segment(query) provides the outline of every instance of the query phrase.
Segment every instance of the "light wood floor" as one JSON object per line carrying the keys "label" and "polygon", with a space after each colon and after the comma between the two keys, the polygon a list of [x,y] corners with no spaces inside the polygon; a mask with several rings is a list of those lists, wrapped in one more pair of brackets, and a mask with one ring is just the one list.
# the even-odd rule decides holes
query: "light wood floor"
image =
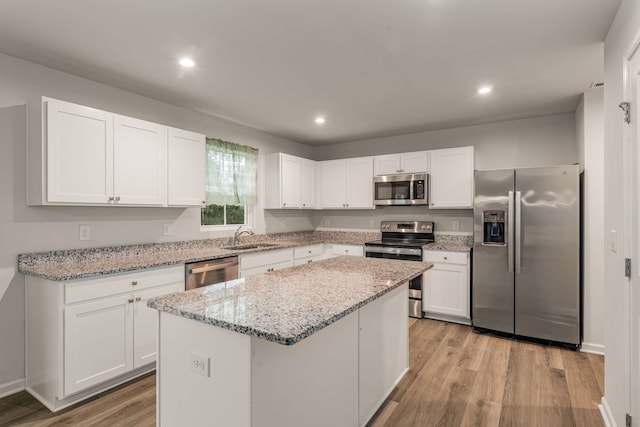
{"label": "light wood floor", "polygon": [[[605,426],[596,405],[604,394],[604,357],[475,334],[470,327],[422,319],[410,319],[410,369],[367,427],[496,426],[556,427],[579,426]],[[155,426],[155,375],[149,375],[78,406],[53,414],[24,391],[0,400],[0,426]]]}

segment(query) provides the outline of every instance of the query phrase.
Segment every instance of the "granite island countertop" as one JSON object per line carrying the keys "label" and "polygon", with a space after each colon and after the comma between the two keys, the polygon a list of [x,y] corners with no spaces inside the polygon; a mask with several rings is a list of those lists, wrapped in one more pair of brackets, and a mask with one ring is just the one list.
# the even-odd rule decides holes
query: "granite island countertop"
{"label": "granite island countertop", "polygon": [[152,299],[147,302],[149,307],[175,315],[286,345],[294,344],[342,318],[431,268],[434,264],[373,258],[345,256],[266,273]]}

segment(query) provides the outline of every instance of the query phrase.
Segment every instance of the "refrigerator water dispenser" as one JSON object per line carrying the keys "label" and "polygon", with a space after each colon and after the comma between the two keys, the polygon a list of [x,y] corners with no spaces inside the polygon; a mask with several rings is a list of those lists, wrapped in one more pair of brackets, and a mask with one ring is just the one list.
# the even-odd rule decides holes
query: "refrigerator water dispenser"
{"label": "refrigerator water dispenser", "polygon": [[484,226],[483,231],[483,243],[489,245],[505,245],[505,210],[487,210],[483,212],[483,222]]}

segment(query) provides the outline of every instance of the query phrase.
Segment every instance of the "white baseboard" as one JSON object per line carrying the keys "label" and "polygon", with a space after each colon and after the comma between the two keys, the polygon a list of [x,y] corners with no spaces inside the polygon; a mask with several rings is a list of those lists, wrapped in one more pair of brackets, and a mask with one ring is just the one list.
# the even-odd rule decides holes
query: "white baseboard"
{"label": "white baseboard", "polygon": [[598,406],[606,427],[617,427],[615,420],[610,407],[607,401],[606,397],[602,397],[601,402]]}
{"label": "white baseboard", "polygon": [[17,380],[3,384],[0,384],[0,398],[2,398],[19,392],[26,389],[25,388],[26,383],[25,378]]}
{"label": "white baseboard", "polygon": [[601,344],[599,344],[583,342],[580,351],[599,355],[605,355],[605,346]]}

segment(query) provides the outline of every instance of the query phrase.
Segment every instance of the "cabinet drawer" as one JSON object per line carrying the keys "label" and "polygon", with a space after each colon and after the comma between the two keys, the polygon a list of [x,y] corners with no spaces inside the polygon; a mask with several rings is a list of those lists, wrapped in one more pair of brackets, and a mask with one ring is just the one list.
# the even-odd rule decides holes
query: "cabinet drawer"
{"label": "cabinet drawer", "polygon": [[105,276],[101,278],[91,279],[69,282],[65,284],[65,304],[69,304],[125,293],[178,282],[184,283],[184,265],[139,272]]}
{"label": "cabinet drawer", "polygon": [[363,246],[351,245],[334,244],[332,249],[334,254],[337,255],[364,256],[364,251]]}
{"label": "cabinet drawer", "polygon": [[289,259],[283,262],[272,264],[259,266],[251,268],[243,269],[240,272],[240,277],[249,277],[254,275],[268,272],[285,268],[293,267],[293,260]]}
{"label": "cabinet drawer", "polygon": [[468,253],[464,252],[454,252],[440,251],[424,250],[423,253],[423,261],[435,263],[444,263],[459,264],[468,265]]}
{"label": "cabinet drawer", "polygon": [[239,264],[241,270],[264,266],[268,266],[288,261],[292,261],[293,255],[293,249],[285,249],[283,250],[277,250],[254,254],[241,255],[239,258]]}
{"label": "cabinet drawer", "polygon": [[302,247],[294,248],[294,259],[298,259],[310,257],[315,257],[320,255],[324,253],[324,244],[318,244],[316,245],[306,246]]}

